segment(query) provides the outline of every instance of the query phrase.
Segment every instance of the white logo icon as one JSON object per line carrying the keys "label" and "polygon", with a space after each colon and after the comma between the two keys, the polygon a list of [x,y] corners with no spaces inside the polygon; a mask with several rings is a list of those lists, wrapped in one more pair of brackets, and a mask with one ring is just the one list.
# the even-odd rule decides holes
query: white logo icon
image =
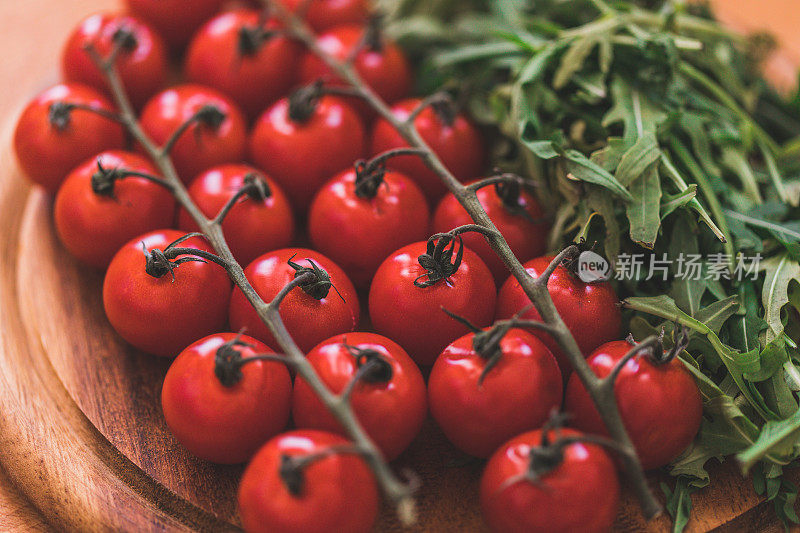
{"label": "white logo icon", "polygon": [[578,262],[578,276],[583,282],[588,283],[606,281],[610,279],[611,271],[611,267],[608,261],[600,255],[591,251],[584,251],[579,255]]}

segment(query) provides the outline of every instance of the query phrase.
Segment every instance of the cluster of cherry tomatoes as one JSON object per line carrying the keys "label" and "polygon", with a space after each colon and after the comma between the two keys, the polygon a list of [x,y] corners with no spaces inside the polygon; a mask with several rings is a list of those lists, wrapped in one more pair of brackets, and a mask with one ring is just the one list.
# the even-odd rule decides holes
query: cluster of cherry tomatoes
{"label": "cluster of cherry tomatoes", "polygon": [[[300,274],[310,279],[287,293],[279,308],[285,327],[332,394],[348,394],[354,415],[388,460],[396,459],[413,441],[429,411],[453,445],[469,455],[489,459],[481,487],[482,507],[489,526],[498,531],[602,530],[610,526],[617,512],[618,486],[615,463],[601,446],[580,441],[579,431],[540,429],[563,403],[581,432],[606,433],[593,403],[549,334],[513,327],[512,318],[539,318],[522,289],[480,234],[451,234],[452,229],[472,222],[465,210],[417,155],[380,156],[407,145],[392,125],[352,97],[330,94],[323,88],[343,85],[320,59],[284,33],[279,22],[248,6],[222,10],[222,0],[128,0],[128,13],[90,15],[71,34],[62,57],[63,82],[35,97],[20,117],[15,136],[16,155],[27,176],[55,194],[54,221],[63,245],[83,263],[106,270],[102,296],[109,323],[126,341],[146,352],[175,359],[163,381],[162,410],[172,433],[196,456],[219,463],[250,463],[240,484],[239,503],[243,525],[250,531],[364,531],[372,527],[379,509],[376,482],[364,459],[347,447],[344,431],[303,378],[293,378],[273,350],[277,341],[223,267],[210,260],[214,251],[202,237],[186,235],[199,229],[193,218],[158,181],[159,171],[116,120],[107,82],[90,55],[113,59],[146,135],[158,146],[168,145],[172,163],[198,209],[211,220],[226,210],[222,226],[228,245],[255,291],[267,303]],[[403,52],[372,25],[366,0],[282,0],[289,9],[299,10],[318,35],[318,46],[337,59],[348,61],[402,121],[410,117],[421,135],[458,180],[474,180],[485,172],[485,148],[479,130],[445,100],[421,108],[419,98],[411,98],[412,74]],[[663,466],[687,446],[700,426],[701,404],[696,386],[679,362],[641,356],[627,362],[615,385],[622,415],[646,468]],[[547,284],[556,306],[598,376],[606,375],[631,346],[621,338],[621,320],[616,293],[607,282],[587,284],[559,265]],[[531,275],[538,276],[553,258],[543,256],[548,228],[543,211],[523,182],[512,179],[479,189],[479,200]],[[175,58],[183,61],[184,82],[171,85]],[[290,417],[296,429],[285,433]]]}

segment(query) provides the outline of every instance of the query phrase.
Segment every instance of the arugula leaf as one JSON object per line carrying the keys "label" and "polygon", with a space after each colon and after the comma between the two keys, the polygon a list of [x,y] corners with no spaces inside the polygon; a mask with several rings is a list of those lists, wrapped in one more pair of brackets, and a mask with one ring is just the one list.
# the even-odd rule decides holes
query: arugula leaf
{"label": "arugula leaf", "polygon": [[660,484],[661,488],[667,499],[666,504],[666,508],[673,520],[673,533],[681,533],[685,528],[690,518],[692,507],[692,501],[690,496],[697,488],[690,485],[690,478],[686,476],[679,476],[676,481],[674,490],[671,490],[667,484],[663,482]]}
{"label": "arugula leaf", "polygon": [[601,186],[628,201],[632,201],[634,197],[619,182],[616,178],[607,171],[589,159],[580,152],[573,149],[567,149],[564,154],[566,167],[573,179],[590,183]]}
{"label": "arugula leaf", "polygon": [[658,235],[661,221],[660,213],[661,183],[656,164],[652,164],[630,184],[630,193],[634,200],[626,206],[626,212],[630,225],[630,234],[631,240],[648,249],[653,249]]}
{"label": "arugula leaf", "polygon": [[630,185],[652,167],[655,162],[659,160],[661,152],[654,134],[650,133],[645,133],[624,153],[616,170],[616,175],[620,183],[626,186]]}
{"label": "arugula leaf", "polygon": [[662,221],[678,208],[685,206],[696,199],[697,189],[697,184],[691,184],[683,191],[673,195],[667,194],[663,194],[663,200],[660,209]]}
{"label": "arugula leaf", "polygon": [[800,265],[786,254],[771,258],[761,263],[761,269],[767,272],[762,291],[762,301],[765,311],[765,319],[768,325],[766,336],[766,342],[770,342],[783,333],[784,325],[781,316],[781,310],[789,301],[788,292],[790,281],[800,282]]}
{"label": "arugula leaf", "polygon": [[739,297],[735,295],[715,302],[700,310],[693,316],[699,321],[703,323],[712,331],[716,334],[718,334],[724,323],[734,314],[738,311],[739,305]]}

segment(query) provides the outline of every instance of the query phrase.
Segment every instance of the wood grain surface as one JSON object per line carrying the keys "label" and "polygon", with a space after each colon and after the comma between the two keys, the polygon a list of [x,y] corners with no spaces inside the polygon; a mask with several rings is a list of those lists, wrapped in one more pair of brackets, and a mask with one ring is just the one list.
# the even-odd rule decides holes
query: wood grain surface
{"label": "wood grain surface", "polygon": [[[169,362],[136,352],[115,336],[103,315],[100,291],[102,274],[81,268],[58,243],[52,227],[50,197],[28,186],[20,174],[9,149],[10,132],[21,104],[54,77],[59,48],[70,28],[88,12],[116,7],[113,0],[30,0],[23,2],[0,0],[0,44],[5,58],[0,63],[0,295],[0,531],[177,531],[192,530],[221,531],[237,529],[234,493],[240,468],[215,466],[192,457],[169,435],[160,412],[160,385]],[[422,518],[418,531],[481,531],[477,502],[477,484],[482,464],[457,454],[430,420],[409,451],[398,460],[398,468],[411,468],[424,482],[418,499]],[[780,531],[770,504],[759,502],[748,479],[744,481],[731,463],[712,470],[713,487],[696,493],[690,531]],[[627,494],[616,528],[621,531],[669,531],[669,521],[664,517],[645,525],[635,501]],[[389,510],[384,510],[379,527],[381,531],[401,530]],[[764,9],[786,0],[752,0]],[[663,479],[656,475],[651,478],[654,488]]]}

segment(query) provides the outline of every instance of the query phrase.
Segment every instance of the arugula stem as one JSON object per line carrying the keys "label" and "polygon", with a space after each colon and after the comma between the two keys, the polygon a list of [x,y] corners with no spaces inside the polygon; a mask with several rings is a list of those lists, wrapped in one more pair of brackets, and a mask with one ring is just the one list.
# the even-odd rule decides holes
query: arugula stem
{"label": "arugula stem", "polygon": [[725,240],[722,242],[726,252],[730,257],[730,261],[729,265],[732,272],[734,266],[735,250],[733,242],[722,206],[705,173],[686,147],[682,142],[673,137],[670,141],[670,146],[672,150],[694,178],[703,194],[713,215],[715,216]]}
{"label": "arugula stem", "polygon": [[751,117],[735,100],[730,94],[711,78],[684,60],[679,63],[679,71],[691,80],[699,84],[710,93],[724,106],[734,114],[741,121],[751,127],[757,140],[765,145],[771,153],[775,154],[780,152],[780,148],[777,144]]}

